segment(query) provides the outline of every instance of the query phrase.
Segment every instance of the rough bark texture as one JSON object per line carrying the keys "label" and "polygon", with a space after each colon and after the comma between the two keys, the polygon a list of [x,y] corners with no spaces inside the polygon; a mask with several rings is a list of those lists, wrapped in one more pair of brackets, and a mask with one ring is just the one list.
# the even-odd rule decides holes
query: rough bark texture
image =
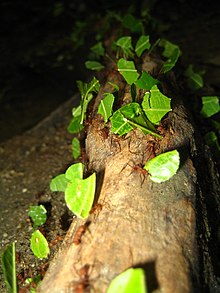
{"label": "rough bark texture", "polygon": [[[196,190],[197,174],[190,155],[195,151],[193,127],[189,122],[183,106],[180,105],[178,96],[168,88],[175,86],[172,82],[168,85],[163,82],[163,91],[172,98],[173,110],[163,123],[163,139],[156,139],[149,135],[144,136],[140,131],[136,130],[123,138],[119,138],[115,135],[108,132],[108,125],[105,129],[101,118],[97,113],[97,106],[104,93],[109,90],[108,80],[120,83],[120,94],[123,99],[122,104],[130,99],[129,91],[117,74],[109,74],[106,82],[97,96],[92,113],[92,122],[87,131],[86,146],[86,151],[89,160],[88,169],[97,173],[97,202],[92,213],[86,221],[78,220],[73,223],[67,235],[62,249],[51,265],[38,291],[43,292],[105,292],[111,280],[124,270],[130,267],[143,267],[146,273],[147,285],[150,292],[154,291],[170,293],[177,292],[199,292],[200,275],[197,244],[196,223]],[[149,178],[139,167],[144,165],[153,153],[157,154],[178,148],[181,158],[181,164],[177,174],[168,181],[160,184],[154,183]],[[144,66],[150,71],[155,70],[155,64],[150,60],[145,59]]]}

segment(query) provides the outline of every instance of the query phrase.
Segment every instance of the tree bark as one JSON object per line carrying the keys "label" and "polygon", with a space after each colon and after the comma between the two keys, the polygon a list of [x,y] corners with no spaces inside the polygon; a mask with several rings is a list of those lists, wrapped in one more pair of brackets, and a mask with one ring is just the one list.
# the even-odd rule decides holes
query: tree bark
{"label": "tree bark", "polygon": [[[197,173],[191,156],[196,150],[194,138],[194,129],[188,118],[185,108],[181,103],[173,76],[169,74],[169,83],[162,80],[163,92],[172,98],[172,110],[162,124],[163,139],[154,138],[150,135],[144,135],[136,129],[121,139],[110,132],[109,125],[105,126],[101,117],[97,113],[97,107],[104,93],[112,90],[108,82],[114,82],[120,85],[121,104],[125,103],[131,99],[129,91],[118,73],[108,73],[106,81],[98,94],[90,117],[92,121],[87,130],[86,147],[86,153],[88,157],[88,171],[97,173],[97,179],[96,202],[90,216],[85,220],[78,219],[73,222],[63,244],[62,248],[51,264],[37,292],[106,292],[108,286],[113,278],[129,267],[143,267],[146,274],[146,281],[149,292],[153,291],[171,293],[201,292],[200,283],[201,279],[199,250],[198,249],[196,218]],[[174,149],[179,149],[181,160],[180,168],[175,176],[163,183],[153,183],[148,175],[140,168],[153,156]],[[156,72],[160,67],[160,61],[150,59],[146,56],[143,65],[147,71]]]}

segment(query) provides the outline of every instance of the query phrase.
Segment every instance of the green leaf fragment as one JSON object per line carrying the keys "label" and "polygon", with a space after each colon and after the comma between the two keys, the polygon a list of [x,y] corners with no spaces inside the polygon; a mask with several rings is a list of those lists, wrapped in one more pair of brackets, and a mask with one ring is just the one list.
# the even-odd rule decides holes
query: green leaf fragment
{"label": "green leaf fragment", "polygon": [[202,106],[203,104],[201,111],[201,115],[205,118],[211,117],[212,116],[220,111],[219,101],[219,97],[215,96],[203,96],[202,99]]}
{"label": "green leaf fragment", "polygon": [[122,75],[128,84],[130,85],[136,81],[139,76],[139,74],[136,69],[133,61],[128,61],[123,58],[120,58],[117,64],[118,70]]}
{"label": "green leaf fragment", "polygon": [[127,14],[123,17],[122,22],[123,26],[126,28],[130,29],[131,32],[136,33],[143,33],[144,29],[142,22],[142,21],[136,18],[131,14]]}
{"label": "green leaf fragment", "polygon": [[3,253],[1,257],[1,261],[4,278],[5,284],[8,291],[8,292],[12,293],[16,293],[17,292],[16,273],[16,266],[15,247],[15,242],[13,242],[13,243],[7,246]]}
{"label": "green leaf fragment", "polygon": [[96,43],[96,44],[92,46],[90,50],[94,53],[95,57],[98,58],[102,56],[104,56],[105,52],[104,48],[103,47],[102,42],[100,42]]}
{"label": "green leaf fragment", "polygon": [[220,151],[220,148],[218,138],[214,131],[209,131],[211,132],[206,133],[205,137],[204,137],[207,144],[208,145],[215,148],[216,150]]}
{"label": "green leaf fragment", "polygon": [[125,36],[120,38],[114,43],[119,47],[120,47],[123,53],[125,58],[129,57],[133,58],[134,55],[133,52],[132,40],[130,36]]}
{"label": "green leaf fragment", "polygon": [[80,156],[81,152],[80,145],[80,143],[77,137],[74,137],[72,140],[72,150],[73,158],[76,159]]}
{"label": "green leaf fragment", "polygon": [[117,292],[124,293],[146,293],[148,292],[146,287],[145,280],[145,274],[143,269],[139,268],[130,268],[128,269],[117,276],[112,280],[107,290],[107,293],[119,293]]}
{"label": "green leaf fragment", "polygon": [[109,81],[108,83],[113,87],[114,91],[119,91],[119,86],[118,85],[114,83]]}
{"label": "green leaf fragment", "polygon": [[87,61],[86,60],[85,65],[87,69],[99,71],[103,69],[104,67],[100,62],[96,61]]}
{"label": "green leaf fragment", "polygon": [[29,212],[28,214],[31,218],[34,224],[33,227],[35,228],[42,225],[46,222],[47,218],[47,211],[43,205],[38,205],[40,206],[30,206],[29,208]]}
{"label": "green leaf fragment", "polygon": [[175,175],[179,167],[180,162],[180,158],[179,153],[177,150],[173,150],[159,155],[147,162],[147,164],[143,167],[149,172],[150,176],[150,179],[156,183],[160,183],[168,180],[174,175]]}
{"label": "green leaf fragment", "polygon": [[96,175],[94,172],[91,176],[83,180],[77,179],[74,180],[70,183],[68,185],[65,192],[65,200],[68,207],[75,215],[81,218],[85,218],[88,217],[90,211],[94,200],[95,191],[96,183]]}
{"label": "green leaf fragment", "polygon": [[108,93],[102,101],[101,99],[98,109],[98,113],[102,115],[104,119],[105,124],[106,123],[111,115],[112,115],[112,109],[114,101],[115,98],[113,94],[109,93],[109,95]]}
{"label": "green leaf fragment", "polygon": [[65,176],[67,180],[71,182],[76,179],[83,179],[83,177],[84,165],[81,163],[77,163],[72,165],[66,170]]}
{"label": "green leaf fragment", "polygon": [[181,52],[178,46],[164,39],[162,39],[159,44],[164,47],[163,56],[167,58],[169,58],[164,62],[163,67],[163,73],[165,73],[172,69],[175,65],[177,61],[181,54]]}
{"label": "green leaf fragment", "polygon": [[80,125],[81,117],[81,113],[82,113],[81,109],[81,105],[80,104],[77,108],[73,108],[72,111],[72,115],[73,117],[70,122],[67,128],[68,132],[73,134],[76,133],[80,132],[84,127],[81,123]]}
{"label": "green leaf fragment", "polygon": [[42,233],[38,230],[37,230],[32,233],[32,234],[30,242],[31,242],[31,249],[35,256],[39,258],[46,258],[50,252],[50,251],[47,240],[46,239]]}
{"label": "green leaf fragment", "polygon": [[140,57],[144,51],[150,49],[151,46],[149,38],[149,35],[142,35],[138,40],[135,47],[135,51],[138,57]]}
{"label": "green leaf fragment", "polygon": [[155,85],[159,84],[159,80],[153,78],[150,74],[145,71],[143,71],[140,78],[135,82],[135,85],[140,89],[144,89],[149,90]]}
{"label": "green leaf fragment", "polygon": [[168,113],[170,111],[172,111],[171,106],[170,108],[171,99],[162,94],[158,88],[156,84],[155,86],[153,86],[151,90],[145,94],[143,99],[142,106],[145,113],[149,120],[154,124],[159,124],[164,115]]}
{"label": "green leaf fragment", "polygon": [[145,117],[139,104],[137,103],[130,103],[126,105],[117,110],[110,119],[111,121],[111,126],[112,124],[111,130],[112,132],[121,136],[136,128],[140,129],[144,134],[150,133],[155,136],[160,137],[155,131],[154,127]]}
{"label": "green leaf fragment", "polygon": [[60,174],[58,175],[51,180],[50,185],[50,190],[54,192],[59,191],[64,192],[67,186],[68,180],[66,179],[66,175],[64,174]]}
{"label": "green leaf fragment", "polygon": [[187,84],[188,82],[188,87],[193,90],[196,90],[203,87],[204,84],[203,79],[200,73],[196,73],[193,69],[193,65],[191,63],[186,70],[184,74],[185,74],[186,77],[188,77]]}
{"label": "green leaf fragment", "polygon": [[83,122],[85,118],[86,111],[89,103],[92,99],[93,97],[93,93],[97,93],[99,91],[100,85],[99,81],[94,77],[90,83],[84,83],[81,81],[77,81],[77,85],[80,91],[82,97],[81,104],[80,124],[83,124]]}

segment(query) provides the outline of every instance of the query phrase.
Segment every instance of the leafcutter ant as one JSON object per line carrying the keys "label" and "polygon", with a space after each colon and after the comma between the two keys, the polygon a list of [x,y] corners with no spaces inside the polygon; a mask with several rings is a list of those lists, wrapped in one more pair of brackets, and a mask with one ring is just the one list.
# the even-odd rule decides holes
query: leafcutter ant
{"label": "leafcutter ant", "polygon": [[79,226],[74,236],[73,243],[77,245],[79,245],[81,243],[81,239],[86,230],[90,224],[90,222],[86,222],[85,224]]}
{"label": "leafcutter ant", "polygon": [[75,289],[74,287],[74,292],[78,293],[82,293],[89,289],[90,286],[89,281],[89,272],[90,266],[89,264],[85,264],[84,266],[77,271],[77,275],[78,274],[80,279],[78,283],[77,282]]}

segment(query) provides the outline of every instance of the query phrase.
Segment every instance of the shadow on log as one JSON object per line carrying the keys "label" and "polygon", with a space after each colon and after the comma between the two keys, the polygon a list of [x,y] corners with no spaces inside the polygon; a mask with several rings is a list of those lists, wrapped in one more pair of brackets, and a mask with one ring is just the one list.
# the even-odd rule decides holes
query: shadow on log
{"label": "shadow on log", "polygon": [[[170,84],[162,82],[164,93],[172,98],[173,110],[162,123],[163,140],[149,135],[144,135],[138,130],[134,130],[121,139],[109,131],[109,125],[105,126],[97,110],[97,106],[103,97],[103,93],[110,90],[108,81],[120,83],[120,92],[123,99],[123,103],[130,99],[129,90],[116,72],[108,75],[105,84],[101,89],[96,99],[91,115],[92,121],[87,130],[86,147],[86,153],[88,157],[88,170],[97,173],[97,187],[96,202],[89,217],[85,221],[78,219],[73,222],[63,244],[62,248],[51,264],[37,292],[51,292],[55,293],[66,292],[106,292],[108,286],[112,279],[129,267],[141,267],[145,269],[148,292],[184,293],[191,292],[201,292],[200,284],[201,282],[200,259],[197,240],[196,211],[197,175],[191,156],[195,151],[194,130],[174,89],[175,85],[170,74]],[[179,170],[171,179],[163,183],[153,183],[141,167],[153,156],[174,149],[178,149],[180,153],[181,163]],[[152,61],[145,60],[144,65],[152,72]]]}

